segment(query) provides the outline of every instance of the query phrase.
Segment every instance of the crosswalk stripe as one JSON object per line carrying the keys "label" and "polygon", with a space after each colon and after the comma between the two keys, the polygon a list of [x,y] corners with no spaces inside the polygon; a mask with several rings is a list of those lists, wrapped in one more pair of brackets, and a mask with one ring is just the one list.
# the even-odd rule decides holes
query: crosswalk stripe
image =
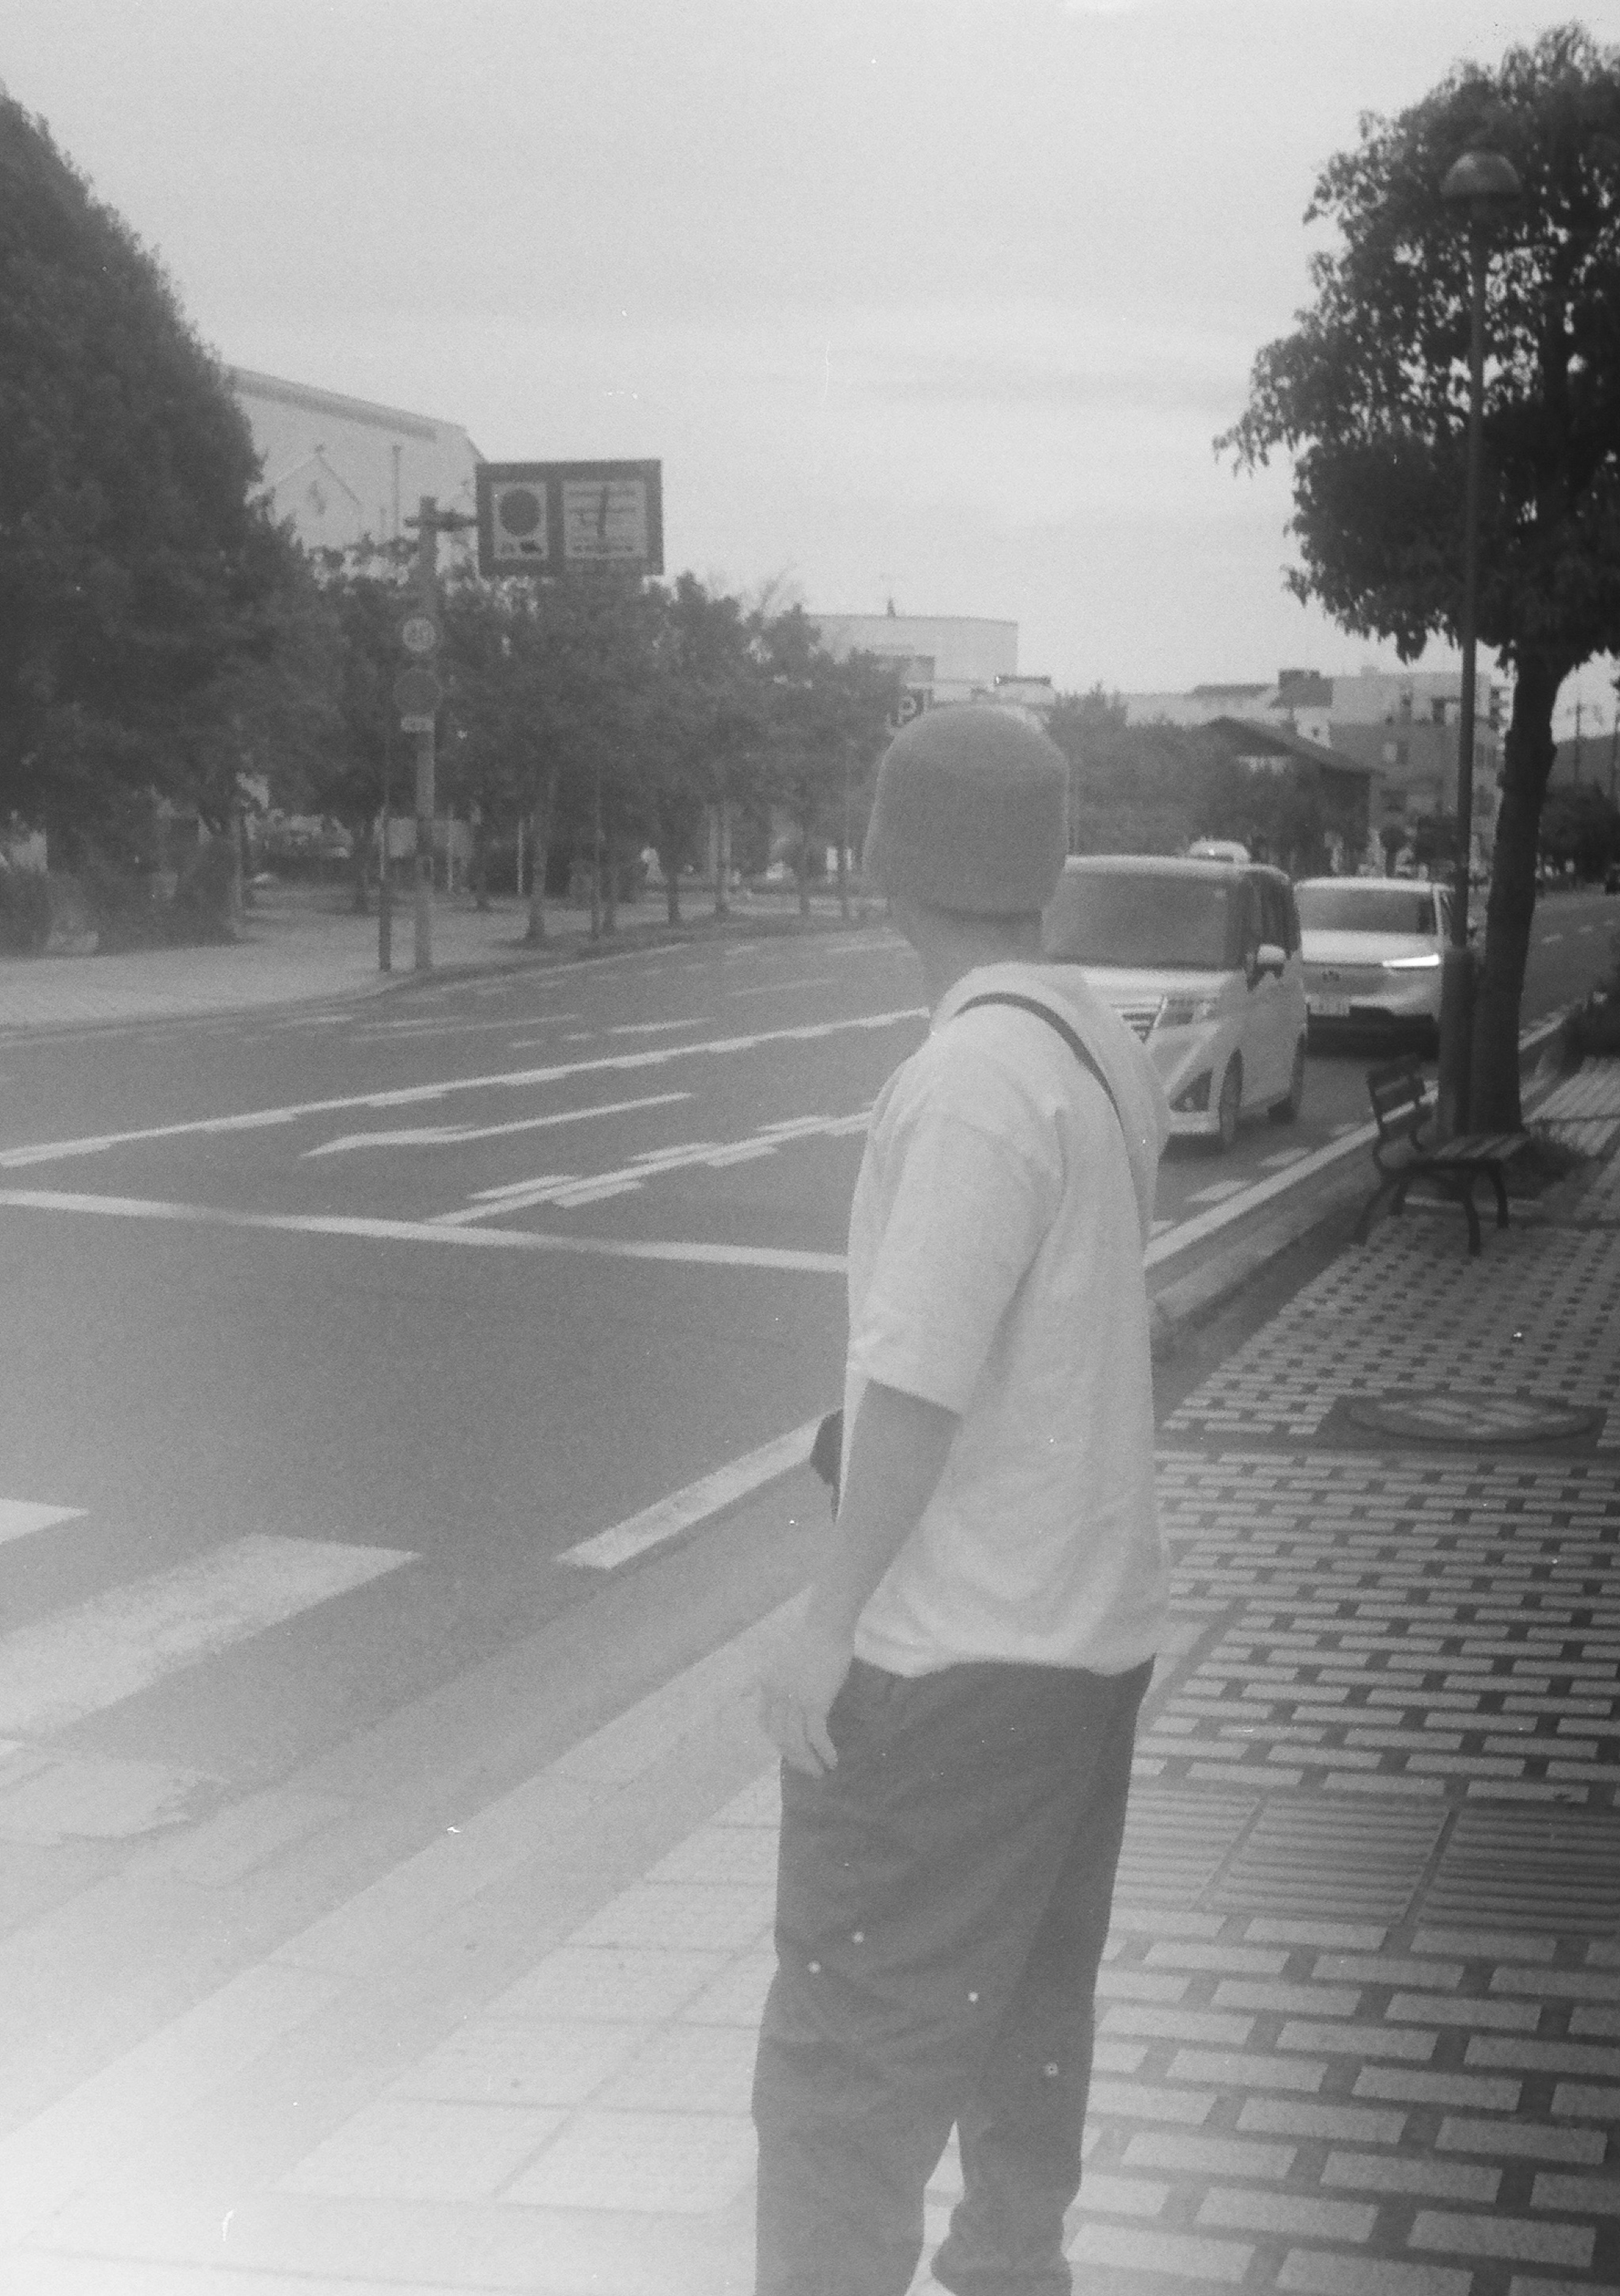
{"label": "crosswalk stripe", "polygon": [[223,1545],[171,1569],[110,1588],[79,1606],[55,1613],[0,1637],[0,1732],[37,1738],[62,1729],[236,1643],[416,1559],[407,1551],[254,1534]]}
{"label": "crosswalk stripe", "polygon": [[0,1544],[65,1521],[83,1517],[84,1509],[0,1498]]}

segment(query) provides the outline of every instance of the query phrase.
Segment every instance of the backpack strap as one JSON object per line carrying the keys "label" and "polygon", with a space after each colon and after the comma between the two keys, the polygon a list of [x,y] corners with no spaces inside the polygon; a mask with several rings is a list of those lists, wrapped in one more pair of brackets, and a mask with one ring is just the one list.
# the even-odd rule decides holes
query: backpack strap
{"label": "backpack strap", "polygon": [[958,1014],[984,1005],[1007,1004],[1036,1015],[1047,1022],[1065,1041],[1083,1067],[1087,1069],[1102,1088],[1123,1130],[1123,1122],[1114,1091],[1101,1068],[1075,1029],[1057,1013],[1036,998],[1011,992],[989,992],[972,998],[958,1008]]}

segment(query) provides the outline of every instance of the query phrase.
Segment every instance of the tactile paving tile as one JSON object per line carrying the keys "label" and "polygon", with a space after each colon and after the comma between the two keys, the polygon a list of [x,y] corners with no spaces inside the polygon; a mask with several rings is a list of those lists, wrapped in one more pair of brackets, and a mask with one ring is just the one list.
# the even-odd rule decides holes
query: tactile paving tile
{"label": "tactile paving tile", "polygon": [[1474,1807],[1459,1811],[1434,1878],[1421,1896],[1420,1911],[1428,1920],[1620,1934],[1620,1825],[1612,1812]]}
{"label": "tactile paving tile", "polygon": [[1608,1421],[1599,1447],[1620,1447],[1615,1406],[1620,1405],[1620,1236],[1595,1228],[1491,1229],[1484,1253],[1469,1257],[1462,1222],[1421,1218],[1380,1220],[1366,1245],[1345,1251],[1181,1404],[1165,1423],[1165,1439],[1296,1439],[1314,1436],[1337,1398],[1415,1387],[1476,1390],[1495,1385],[1604,1408]]}
{"label": "tactile paving tile", "polygon": [[1130,1902],[1182,1904],[1195,1898],[1213,1879],[1221,1864],[1261,1807],[1259,1802],[1203,1793],[1156,1790],[1139,1784],[1131,1793],[1116,1883],[1117,1894]]}
{"label": "tactile paving tile", "polygon": [[1335,1804],[1321,1798],[1287,1796],[1265,1807],[1225,1866],[1209,1895],[1211,1903],[1225,1906],[1262,1906],[1274,1912],[1321,1914],[1339,1918],[1398,1920],[1406,1914],[1436,1847],[1444,1821],[1443,1809]]}

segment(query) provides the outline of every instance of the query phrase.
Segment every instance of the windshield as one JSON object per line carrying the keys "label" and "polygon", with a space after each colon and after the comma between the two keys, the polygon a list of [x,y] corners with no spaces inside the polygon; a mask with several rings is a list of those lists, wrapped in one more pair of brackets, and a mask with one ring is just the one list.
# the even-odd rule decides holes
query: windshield
{"label": "windshield", "polygon": [[1301,928],[1396,934],[1433,935],[1436,930],[1435,902],[1431,888],[1417,885],[1392,887],[1348,880],[1344,884],[1302,886],[1295,890]]}
{"label": "windshield", "polygon": [[1231,922],[1237,884],[1186,874],[1086,872],[1066,874],[1046,915],[1045,947],[1057,959],[1092,965],[1151,969],[1228,970],[1233,964]]}

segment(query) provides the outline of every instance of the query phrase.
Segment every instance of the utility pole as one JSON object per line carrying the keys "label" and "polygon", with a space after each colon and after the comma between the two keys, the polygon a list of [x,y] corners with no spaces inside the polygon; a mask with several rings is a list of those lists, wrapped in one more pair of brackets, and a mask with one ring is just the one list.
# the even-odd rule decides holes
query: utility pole
{"label": "utility pole", "polygon": [[[433,894],[433,829],[435,811],[435,713],[442,695],[436,676],[424,667],[406,670],[396,682],[395,694],[416,743],[415,802],[415,859],[414,966],[419,972],[432,969]],[[437,575],[437,542],[440,532],[456,532],[475,524],[473,518],[452,512],[439,512],[435,496],[422,496],[417,518],[404,521],[418,533],[415,608],[401,634],[408,652],[418,652],[413,624],[424,639],[419,651],[431,655],[439,644],[440,607]]]}

